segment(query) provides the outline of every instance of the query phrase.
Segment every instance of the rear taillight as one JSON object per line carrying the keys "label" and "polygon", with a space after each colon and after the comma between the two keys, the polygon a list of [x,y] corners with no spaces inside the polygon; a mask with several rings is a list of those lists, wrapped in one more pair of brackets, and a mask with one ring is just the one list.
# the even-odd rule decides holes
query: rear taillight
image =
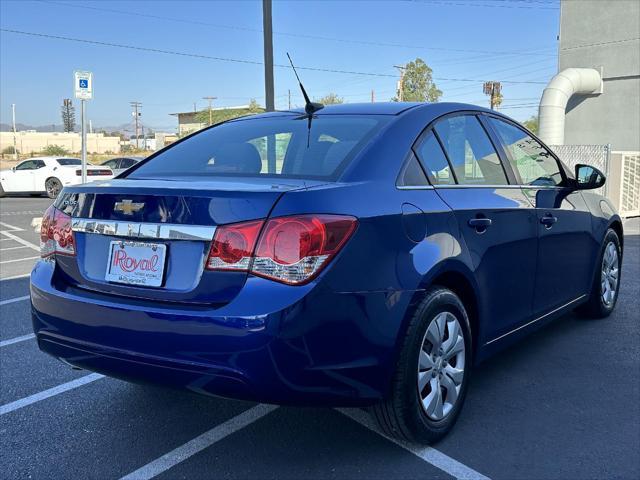
{"label": "rear taillight", "polygon": [[225,270],[248,271],[254,274],[284,283],[296,285],[306,283],[315,277],[341,249],[356,228],[357,221],[354,217],[337,215],[299,215],[295,216],[273,218],[266,221],[254,221],[217,227],[205,268],[212,270]]}
{"label": "rear taillight", "polygon": [[46,211],[42,219],[40,238],[40,243],[41,257],[46,258],[55,254],[62,254],[71,256],[75,256],[75,245],[73,233],[71,226],[71,217],[62,212],[51,205]]}
{"label": "rear taillight", "polygon": [[207,270],[224,270],[247,271],[250,265],[251,257],[261,228],[264,222],[263,220],[254,221],[220,226],[216,228],[206,265]]}

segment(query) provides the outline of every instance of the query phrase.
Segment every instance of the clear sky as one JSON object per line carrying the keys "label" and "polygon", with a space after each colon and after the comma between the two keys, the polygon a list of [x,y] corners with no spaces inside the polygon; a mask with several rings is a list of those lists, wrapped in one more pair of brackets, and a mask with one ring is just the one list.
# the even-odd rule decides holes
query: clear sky
{"label": "clear sky", "polygon": [[[11,123],[11,103],[16,103],[17,122],[32,125],[61,124],[60,107],[63,98],[72,96],[72,76],[75,69],[91,70],[94,75],[94,99],[87,104],[88,116],[96,127],[120,125],[131,121],[130,101],[142,101],[143,123],[153,127],[175,128],[177,121],[169,113],[205,108],[204,96],[217,96],[214,106],[246,105],[252,97],[264,105],[262,25],[262,4],[258,1],[105,1],[67,0],[54,1],[0,0],[0,26],[4,29],[184,53],[196,56],[173,55],[0,31],[0,122]],[[504,112],[522,121],[535,113],[544,84],[556,73],[559,20],[559,0],[426,0],[422,1],[273,1],[274,63],[285,65],[287,50],[298,66],[376,74],[370,75],[310,70],[299,71],[310,96],[319,97],[333,91],[349,102],[369,101],[373,89],[377,101],[389,100],[395,93],[398,72],[393,66],[421,57],[432,67],[436,85],[445,93],[441,99],[487,105],[488,99],[482,92],[482,79],[503,81]],[[275,67],[276,108],[287,108],[287,92],[291,89],[292,105],[301,105],[302,99],[290,69]],[[244,63],[204,58],[197,55],[259,63]]]}

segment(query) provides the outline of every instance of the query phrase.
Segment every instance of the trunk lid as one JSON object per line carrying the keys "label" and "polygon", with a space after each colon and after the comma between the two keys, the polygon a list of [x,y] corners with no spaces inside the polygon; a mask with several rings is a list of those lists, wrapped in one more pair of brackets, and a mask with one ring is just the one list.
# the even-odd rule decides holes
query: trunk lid
{"label": "trunk lid", "polygon": [[[203,270],[216,225],[266,218],[277,201],[285,192],[315,186],[321,182],[288,179],[284,182],[268,178],[202,180],[198,178],[183,177],[170,180],[137,180],[119,179],[76,186],[66,187],[56,201],[56,207],[71,216],[76,246],[76,257],[57,256],[56,281],[67,287],[83,289],[112,295],[166,302],[176,302],[209,305],[223,305],[235,297],[244,284],[247,274],[243,272]],[[112,262],[111,249],[120,247],[123,242],[135,242],[145,245],[160,245],[165,257],[161,284],[155,287],[125,284],[107,280],[107,272]]]}

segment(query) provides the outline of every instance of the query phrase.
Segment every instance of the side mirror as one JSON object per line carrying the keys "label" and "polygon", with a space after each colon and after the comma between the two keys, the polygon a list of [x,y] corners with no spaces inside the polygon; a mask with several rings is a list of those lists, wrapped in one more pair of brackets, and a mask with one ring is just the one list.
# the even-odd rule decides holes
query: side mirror
{"label": "side mirror", "polygon": [[10,169],[15,172],[16,170],[16,166],[15,166]]}
{"label": "side mirror", "polygon": [[575,169],[576,185],[578,189],[585,190],[601,188],[605,183],[606,179],[605,175],[599,170],[593,166],[582,164],[576,164]]}

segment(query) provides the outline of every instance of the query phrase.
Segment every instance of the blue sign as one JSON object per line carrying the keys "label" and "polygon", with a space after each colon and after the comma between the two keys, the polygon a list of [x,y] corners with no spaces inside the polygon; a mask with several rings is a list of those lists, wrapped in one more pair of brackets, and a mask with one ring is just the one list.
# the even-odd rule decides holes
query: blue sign
{"label": "blue sign", "polygon": [[88,79],[79,79],[79,87],[82,88],[88,88]]}

